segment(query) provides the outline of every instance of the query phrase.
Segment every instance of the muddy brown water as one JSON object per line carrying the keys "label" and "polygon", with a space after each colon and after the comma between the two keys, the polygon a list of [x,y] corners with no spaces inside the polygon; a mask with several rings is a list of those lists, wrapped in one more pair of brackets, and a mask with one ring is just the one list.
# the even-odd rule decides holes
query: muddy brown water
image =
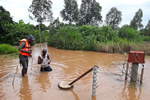
{"label": "muddy brown water", "polygon": [[[124,61],[127,59],[128,55],[116,54],[96,52],[84,51],[77,51],[65,50],[57,49],[52,47],[48,47],[48,53],[51,55],[52,61],[50,65],[53,70],[52,72],[45,72],[43,73],[39,72],[40,67],[37,63],[37,58],[41,51],[41,44],[37,44],[32,47],[33,51],[32,53],[33,57],[33,61],[30,57],[29,62],[28,74],[24,77],[21,76],[21,68],[20,66],[15,78],[14,85],[12,85],[12,81],[18,64],[18,58],[14,59],[15,58],[8,58],[0,57],[0,100],[150,100],[150,77],[149,79],[150,73],[150,58],[146,56],[146,60],[145,66],[143,83],[141,86],[139,82],[135,83],[130,83],[130,77],[125,83],[124,79],[125,77],[120,70],[122,70]],[[84,77],[77,81],[72,89],[66,90],[60,89],[57,84],[61,81],[68,81],[70,82],[94,66],[95,65],[99,66],[98,72],[97,83],[98,85],[96,93],[96,97],[92,97],[92,72],[88,74]],[[139,71],[141,67],[139,64]]]}

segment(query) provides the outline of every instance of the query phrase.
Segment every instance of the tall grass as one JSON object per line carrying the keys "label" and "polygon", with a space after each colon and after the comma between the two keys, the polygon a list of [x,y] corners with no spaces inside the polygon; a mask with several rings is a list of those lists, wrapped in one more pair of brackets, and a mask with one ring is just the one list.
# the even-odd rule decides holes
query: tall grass
{"label": "tall grass", "polygon": [[0,44],[0,54],[11,54],[15,55],[19,54],[19,53],[17,48],[7,44]]}

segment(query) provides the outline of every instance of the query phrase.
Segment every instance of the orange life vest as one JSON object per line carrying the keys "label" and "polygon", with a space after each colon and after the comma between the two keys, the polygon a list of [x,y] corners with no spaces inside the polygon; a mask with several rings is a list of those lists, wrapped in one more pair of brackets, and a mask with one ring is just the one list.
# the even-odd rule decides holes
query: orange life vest
{"label": "orange life vest", "polygon": [[[20,40],[19,46],[22,42],[25,42],[25,47],[23,48],[22,49],[26,51],[30,51],[30,47],[31,48],[29,43],[28,43],[27,39],[24,39]],[[25,52],[19,51],[20,54],[24,56],[29,56],[30,54]]]}

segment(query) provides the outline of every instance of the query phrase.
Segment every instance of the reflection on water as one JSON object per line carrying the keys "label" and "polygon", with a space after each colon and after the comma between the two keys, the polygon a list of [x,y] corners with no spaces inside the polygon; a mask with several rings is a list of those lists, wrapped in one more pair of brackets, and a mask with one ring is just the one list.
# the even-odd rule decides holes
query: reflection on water
{"label": "reflection on water", "polygon": [[132,82],[128,84],[126,83],[128,82],[125,82],[124,87],[122,90],[122,96],[124,97],[121,97],[127,100],[140,100],[141,92],[142,92],[141,89],[142,88],[140,84],[137,85],[136,83],[132,83]]}
{"label": "reflection on water", "polygon": [[[62,88],[58,89],[63,92],[68,92],[69,91],[74,98],[76,100],[80,100],[77,93],[71,88],[69,89],[64,90],[66,89],[60,89]],[[69,98],[68,100],[70,100]]]}
{"label": "reflection on water", "polygon": [[70,90],[74,96],[75,100],[80,100],[78,96],[73,90],[74,89],[70,89]]}
{"label": "reflection on water", "polygon": [[39,82],[39,88],[44,92],[46,92],[46,89],[50,88],[51,84],[49,81],[50,81],[48,74],[48,72],[41,72],[41,74],[36,76],[35,79],[38,84]]}
{"label": "reflection on water", "polygon": [[31,90],[29,84],[28,76],[25,77],[24,78],[23,76],[22,81],[20,85],[21,85],[20,88],[20,92],[19,90],[20,96],[20,100],[32,100],[32,95]]}
{"label": "reflection on water", "polygon": [[[50,72],[46,72],[40,73],[40,67],[37,63],[37,59],[41,52],[41,45],[37,44],[32,47],[33,51],[33,63],[31,58],[29,61],[29,67],[28,72],[26,76],[22,78],[21,73],[21,69],[20,67],[15,79],[14,87],[13,89],[12,82],[16,69],[18,63],[18,59],[10,58],[6,58],[0,57],[1,62],[0,65],[0,100],[57,100],[149,100],[150,86],[150,77],[149,79],[150,73],[150,68],[146,67],[144,71],[144,76],[143,83],[141,86],[138,81],[137,84],[131,83],[129,78],[125,83],[124,79],[125,77],[115,66],[114,68],[114,63],[122,63],[127,59],[127,55],[96,52],[84,51],[78,51],[64,50],[48,47],[48,52],[51,56],[52,60],[51,67],[54,70]],[[58,83],[61,81],[66,81],[70,82],[78,77],[94,66],[95,65],[99,66],[97,82],[98,86],[96,93],[96,97],[92,97],[92,73],[87,74],[87,75],[79,80],[75,83],[73,88],[68,90],[63,90],[58,88]],[[146,66],[150,66],[150,58],[146,58]],[[42,48],[46,48],[45,44],[42,44]]]}

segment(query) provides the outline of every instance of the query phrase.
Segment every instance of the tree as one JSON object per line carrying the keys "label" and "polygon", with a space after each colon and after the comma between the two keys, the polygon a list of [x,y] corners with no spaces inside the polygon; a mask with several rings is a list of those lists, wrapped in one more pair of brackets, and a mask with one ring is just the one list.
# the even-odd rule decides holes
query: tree
{"label": "tree", "polygon": [[139,9],[135,14],[135,15],[131,21],[130,23],[130,27],[137,30],[142,28],[143,26],[141,22],[142,22],[142,20],[143,14],[142,9]]}
{"label": "tree", "polygon": [[117,9],[116,7],[112,7],[108,13],[107,13],[105,22],[106,24],[111,26],[113,29],[117,28],[120,23],[121,23],[122,19],[122,12],[118,10]]}
{"label": "tree", "polygon": [[2,7],[4,6],[0,6],[0,24],[4,24],[13,23],[12,17],[10,15],[9,11],[7,11]]}
{"label": "tree", "polygon": [[53,16],[52,10],[51,12],[52,5],[51,7],[52,3],[50,0],[33,0],[31,5],[30,6],[28,10],[31,14],[29,14],[29,18],[33,20],[37,20],[35,21],[39,22],[40,26],[39,24],[40,28],[39,26],[40,32],[40,44],[41,42],[41,36],[42,22],[47,21],[52,21],[53,19],[52,14]]}
{"label": "tree", "polygon": [[78,20],[78,16],[79,14],[78,9],[78,5],[76,0],[64,0],[64,5],[65,3],[64,8],[60,13],[60,14],[64,21],[69,21],[69,24],[72,24],[72,22],[77,22]]}
{"label": "tree", "polygon": [[[41,31],[50,29],[44,24],[42,24],[42,26]],[[38,25],[36,25],[35,28],[36,29],[38,30],[40,26]]]}
{"label": "tree", "polygon": [[145,34],[148,36],[150,36],[150,20],[149,20],[145,28]]}
{"label": "tree", "polygon": [[4,6],[0,6],[0,33],[3,34],[7,31],[9,30],[4,30],[7,28],[5,26],[10,23],[13,23],[12,17],[10,15],[9,11],[7,11],[2,7]]}
{"label": "tree", "polygon": [[80,11],[79,24],[80,25],[91,25],[95,23],[102,22],[101,9],[101,7],[98,2],[95,1],[97,0],[82,0]]}
{"label": "tree", "polygon": [[51,24],[50,22],[49,28],[49,32],[50,34],[54,34],[58,32],[57,31],[61,26],[62,28],[61,24],[63,24],[59,21],[59,17],[56,18],[58,19],[55,19]]}
{"label": "tree", "polygon": [[98,24],[102,22],[101,9],[103,8],[99,5],[98,1],[97,3],[96,0],[93,0],[91,10],[91,14],[92,16],[90,24],[91,25],[95,23]]}
{"label": "tree", "polygon": [[91,8],[92,0],[82,0],[81,6],[80,9],[80,14],[79,25],[89,25],[91,14],[90,10]]}
{"label": "tree", "polygon": [[30,24],[28,23],[29,24],[25,24],[23,20],[19,20],[19,22],[15,24],[10,24],[7,26],[9,30],[9,32],[5,37],[7,41],[6,43],[14,45],[19,45],[20,40],[24,38],[26,38],[30,35],[28,34],[34,33],[34,29],[33,31],[31,27],[30,29]]}
{"label": "tree", "polygon": [[14,23],[11,16],[10,15],[9,11],[7,11],[2,7],[4,6],[0,6],[0,40],[1,42],[0,43],[3,43],[7,42],[7,39],[4,37],[9,33],[10,29],[8,27],[9,24],[13,24]]}

